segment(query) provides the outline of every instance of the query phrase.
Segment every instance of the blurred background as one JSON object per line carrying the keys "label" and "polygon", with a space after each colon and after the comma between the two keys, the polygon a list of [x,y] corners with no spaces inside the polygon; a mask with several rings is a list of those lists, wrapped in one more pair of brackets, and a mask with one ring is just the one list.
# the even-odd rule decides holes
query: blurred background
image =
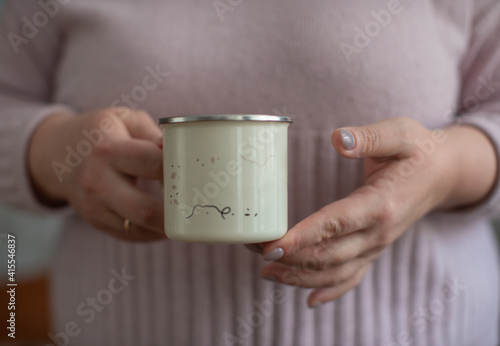
{"label": "blurred background", "polygon": [[[50,313],[48,269],[54,254],[57,249],[62,223],[58,218],[29,214],[0,205],[0,284],[4,287],[7,280],[7,243],[6,238],[2,238],[2,234],[10,233],[16,235],[16,281],[18,285],[16,295],[16,339],[14,343],[4,332],[0,333],[0,345],[47,345],[51,341],[46,337],[50,330]],[[0,291],[1,320],[8,319],[5,308],[8,303],[8,297],[3,287]],[[493,220],[496,230],[498,242],[500,247],[500,220]],[[0,0],[0,13],[4,1]]]}
{"label": "blurred background", "polygon": [[[8,320],[8,313],[6,309],[9,299],[5,287],[7,280],[7,239],[3,238],[8,233],[16,235],[16,281],[18,285],[16,289],[16,337],[15,341],[8,337],[3,322],[0,334],[0,345],[21,345],[25,346],[48,345],[50,341],[47,336],[50,330],[49,287],[47,271],[53,254],[55,253],[61,229],[61,220],[25,213],[0,205],[0,283],[2,287],[0,291],[0,301],[1,321]],[[4,1],[0,0],[0,15]]]}
{"label": "blurred background", "polygon": [[7,233],[15,235],[16,239],[16,274],[15,278],[18,285],[16,289],[16,338],[15,342],[7,336],[4,322],[0,336],[0,345],[21,345],[25,346],[34,345],[47,345],[50,341],[47,336],[50,330],[49,287],[49,283],[47,271],[52,257],[56,250],[61,230],[61,220],[49,217],[34,215],[19,211],[0,205],[0,280],[1,288],[0,293],[1,321],[8,320],[8,312],[7,308],[9,299],[5,285],[7,281],[7,238],[1,238]]}

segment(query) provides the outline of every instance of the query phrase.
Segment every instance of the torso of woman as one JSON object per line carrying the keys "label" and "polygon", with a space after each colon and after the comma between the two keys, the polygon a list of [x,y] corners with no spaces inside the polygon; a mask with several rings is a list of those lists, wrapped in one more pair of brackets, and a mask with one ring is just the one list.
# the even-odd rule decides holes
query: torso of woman
{"label": "torso of woman", "polygon": [[[363,161],[340,159],[329,142],[332,131],[341,126],[357,126],[396,116],[410,117],[433,129],[448,124],[461,104],[461,61],[469,45],[472,1],[375,1],[221,0],[152,1],[73,0],[60,5],[59,13],[51,19],[57,22],[61,41],[45,53],[40,63],[55,61],[52,76],[54,102],[69,105],[79,112],[120,105],[147,110],[153,117],[193,114],[261,113],[290,115],[295,121],[289,130],[289,220],[290,226],[332,201],[344,197],[363,183]],[[70,339],[72,345],[493,345],[498,311],[499,274],[493,238],[485,221],[459,221],[425,218],[412,227],[380,256],[358,287],[336,301],[314,309],[307,308],[305,300],[308,291],[261,280],[258,274],[263,260],[240,245],[205,245],[166,241],[146,245],[123,243],[97,231],[76,216],[67,220],[64,238],[53,272],[55,317],[54,333],[63,332],[66,324],[74,320],[81,332]],[[112,278],[123,272],[130,276],[122,291],[99,303]],[[140,182],[146,189],[162,197],[159,183]],[[88,304],[87,297],[97,297],[99,309]],[[282,292],[282,301],[272,301],[273,292]]]}

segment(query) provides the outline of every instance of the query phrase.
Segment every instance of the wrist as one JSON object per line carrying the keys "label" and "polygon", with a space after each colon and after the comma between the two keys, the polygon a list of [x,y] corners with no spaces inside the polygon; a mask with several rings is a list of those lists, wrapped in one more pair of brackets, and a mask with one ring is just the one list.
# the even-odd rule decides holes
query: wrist
{"label": "wrist", "polygon": [[27,158],[28,170],[32,186],[34,193],[41,203],[54,207],[63,205],[67,203],[64,190],[64,184],[58,180],[56,175],[52,167],[52,163],[59,160],[61,150],[65,145],[60,142],[67,130],[67,124],[74,119],[73,115],[58,113],[48,117],[38,125],[31,138],[28,148]]}
{"label": "wrist", "polygon": [[447,190],[442,201],[438,206],[439,209],[458,209],[472,207],[481,203],[488,197],[495,183],[497,174],[498,166],[495,150],[493,144],[484,132],[475,127],[467,125],[457,125],[445,129],[446,139],[443,144],[444,162],[447,162],[446,172],[443,178],[442,185],[447,186]]}

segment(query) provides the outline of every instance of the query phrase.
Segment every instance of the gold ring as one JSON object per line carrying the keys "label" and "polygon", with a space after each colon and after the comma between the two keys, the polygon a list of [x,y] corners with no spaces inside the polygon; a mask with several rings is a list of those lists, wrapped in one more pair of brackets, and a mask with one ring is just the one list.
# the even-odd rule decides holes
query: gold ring
{"label": "gold ring", "polygon": [[131,223],[129,219],[125,219],[123,225],[123,231],[124,229],[125,233],[128,233],[129,232],[131,227]]}

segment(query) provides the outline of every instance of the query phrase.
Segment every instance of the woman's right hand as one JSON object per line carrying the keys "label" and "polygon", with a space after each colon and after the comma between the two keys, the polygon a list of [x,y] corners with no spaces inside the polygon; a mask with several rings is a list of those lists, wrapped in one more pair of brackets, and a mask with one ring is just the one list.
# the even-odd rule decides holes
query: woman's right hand
{"label": "woman's right hand", "polygon": [[[117,238],[132,241],[151,241],[165,238],[163,219],[163,204],[149,194],[137,188],[136,184],[137,178],[143,178],[163,181],[162,132],[151,117],[143,111],[121,108],[111,108],[76,116],[61,114],[54,114],[41,123],[34,133],[29,146],[28,165],[33,187],[38,197],[44,204],[55,206],[69,202],[85,220],[95,227]],[[124,230],[124,219],[129,219],[132,224],[128,232]]]}

